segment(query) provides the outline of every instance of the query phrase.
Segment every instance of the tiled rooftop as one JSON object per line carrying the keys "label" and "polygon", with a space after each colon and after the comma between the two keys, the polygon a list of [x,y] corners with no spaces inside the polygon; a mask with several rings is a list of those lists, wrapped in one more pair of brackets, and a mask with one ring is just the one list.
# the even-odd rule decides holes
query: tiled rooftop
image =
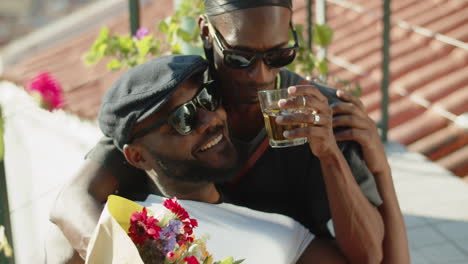
{"label": "tiled rooftop", "polygon": [[[389,138],[405,145],[410,149],[421,153],[461,177],[467,179],[468,169],[468,83],[468,2],[464,0],[392,0],[392,16],[391,41],[390,124]],[[359,81],[363,89],[362,99],[372,117],[376,120],[380,119],[381,52],[383,26],[381,21],[383,1],[347,0],[328,0],[327,14],[329,25],[334,29],[334,39],[328,51],[331,74],[350,81]],[[109,73],[102,64],[87,69],[80,61],[80,57],[90,46],[100,29],[100,25],[96,24],[89,28],[52,46],[21,59],[14,65],[9,65],[4,74],[5,79],[21,84],[25,80],[43,70],[48,70],[59,79],[66,91],[67,110],[87,119],[92,119],[96,117],[101,97],[120,72]],[[153,29],[156,22],[162,18],[172,13],[171,0],[143,1],[141,12],[141,25]],[[115,32],[128,33],[128,15],[124,13],[101,22]],[[306,14],[306,0],[295,0],[295,23],[304,23]]]}
{"label": "tiled rooftop", "polygon": [[[392,0],[391,5],[391,58],[390,71],[391,75],[389,117],[389,138],[407,146],[412,150],[419,152],[461,177],[468,177],[468,124],[467,120],[468,104],[468,2],[463,0],[440,1],[404,0]],[[382,1],[346,0],[329,0],[327,8],[327,20],[334,32],[334,39],[328,50],[331,74],[342,79],[353,81],[359,81],[363,89],[362,99],[371,117],[378,121],[381,116],[381,69],[382,55],[381,51],[383,26],[382,21]],[[295,22],[305,21],[306,11],[305,1],[296,1]]]}

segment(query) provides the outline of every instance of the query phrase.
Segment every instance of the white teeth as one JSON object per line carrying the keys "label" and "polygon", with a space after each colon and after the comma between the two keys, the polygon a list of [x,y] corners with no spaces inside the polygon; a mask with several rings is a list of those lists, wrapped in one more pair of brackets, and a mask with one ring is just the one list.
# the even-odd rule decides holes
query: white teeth
{"label": "white teeth", "polygon": [[200,149],[202,151],[204,151],[212,147],[218,143],[220,142],[223,137],[223,135],[221,134],[215,138],[211,141],[209,142]]}

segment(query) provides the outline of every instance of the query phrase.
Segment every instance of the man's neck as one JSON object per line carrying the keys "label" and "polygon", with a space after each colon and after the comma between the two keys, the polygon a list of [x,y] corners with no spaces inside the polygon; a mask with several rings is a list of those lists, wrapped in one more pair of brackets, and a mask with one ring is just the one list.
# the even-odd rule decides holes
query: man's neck
{"label": "man's neck", "polygon": [[160,175],[157,175],[153,172],[147,172],[150,174],[150,178],[154,180],[158,188],[164,196],[169,198],[176,197],[183,200],[191,200],[203,202],[208,203],[218,203],[220,200],[220,195],[213,183],[193,183],[176,181],[169,177]]}

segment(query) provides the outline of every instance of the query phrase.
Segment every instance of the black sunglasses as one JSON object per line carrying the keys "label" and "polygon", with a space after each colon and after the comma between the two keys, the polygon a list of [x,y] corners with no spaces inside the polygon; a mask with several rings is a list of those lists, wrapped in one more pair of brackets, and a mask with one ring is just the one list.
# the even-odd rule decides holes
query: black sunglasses
{"label": "black sunglasses", "polygon": [[133,135],[130,142],[136,138],[141,137],[158,128],[166,124],[168,124],[174,128],[180,135],[187,135],[192,131],[196,121],[197,108],[201,108],[213,112],[217,110],[221,103],[221,99],[219,95],[216,91],[214,81],[210,81],[203,84],[198,93],[189,101],[179,106],[171,112],[166,120],[161,120],[139,131]]}
{"label": "black sunglasses", "polygon": [[250,67],[260,59],[262,59],[267,66],[274,68],[280,68],[289,64],[295,59],[296,53],[299,47],[297,33],[290,21],[290,26],[295,42],[294,46],[285,48],[276,49],[263,52],[247,51],[232,49],[228,49],[221,39],[225,42],[221,34],[216,30],[209,20],[208,22],[209,29],[213,38],[217,44],[224,56],[223,60],[226,65],[232,68],[239,69],[244,69]]}

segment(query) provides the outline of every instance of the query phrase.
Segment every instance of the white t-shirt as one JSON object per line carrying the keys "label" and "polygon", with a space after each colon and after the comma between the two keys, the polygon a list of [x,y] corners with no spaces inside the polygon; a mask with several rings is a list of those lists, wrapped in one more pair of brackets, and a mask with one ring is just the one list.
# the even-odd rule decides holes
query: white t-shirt
{"label": "white t-shirt", "polygon": [[[190,216],[198,221],[199,226],[194,229],[194,233],[198,238],[208,234],[207,249],[213,256],[215,261],[231,256],[235,259],[245,259],[244,264],[256,264],[260,263],[279,264],[295,263],[315,236],[293,218],[282,215],[257,211],[227,203],[213,204],[187,200],[179,200],[180,204],[186,209]],[[166,198],[154,195],[149,195],[145,202],[137,202],[155,212],[165,207],[161,204]]]}

